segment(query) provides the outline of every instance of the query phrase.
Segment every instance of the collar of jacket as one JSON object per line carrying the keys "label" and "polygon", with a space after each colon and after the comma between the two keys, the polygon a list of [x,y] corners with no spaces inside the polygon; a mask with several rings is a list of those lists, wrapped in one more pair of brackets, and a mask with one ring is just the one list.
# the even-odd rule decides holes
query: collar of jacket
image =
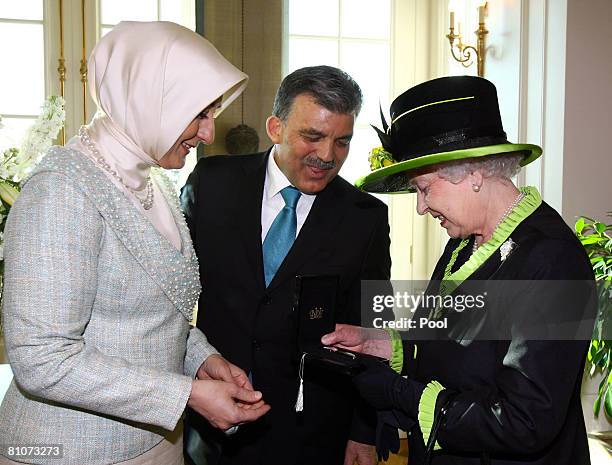
{"label": "collar of jacket", "polygon": [[[307,218],[290,251],[266,289],[263,277],[263,261],[261,245],[261,215],[263,188],[265,180],[268,158],[271,154],[271,149],[253,156],[243,167],[245,176],[245,191],[254,192],[243,206],[246,213],[240,226],[243,230],[244,237],[253,237],[248,247],[253,265],[259,276],[258,281],[260,288],[270,292],[288,279],[293,279],[300,268],[312,255],[313,251],[325,244],[330,247],[329,238],[331,232],[337,230],[337,226],[343,219],[351,204],[349,197],[343,184],[348,184],[337,176],[318,194]],[[259,234],[252,234],[256,229]]]}
{"label": "collar of jacket", "polygon": [[159,172],[152,173],[158,186],[166,198],[180,233],[183,251],[179,251],[164,237],[155,228],[137,209],[134,205],[91,160],[77,151],[60,147],[53,147],[42,161],[32,175],[47,171],[58,172],[73,180],[95,207],[108,225],[137,262],[141,265],[143,272],[151,277],[177,309],[190,322],[201,289],[197,260],[186,224],[179,207],[177,196],[165,175]]}

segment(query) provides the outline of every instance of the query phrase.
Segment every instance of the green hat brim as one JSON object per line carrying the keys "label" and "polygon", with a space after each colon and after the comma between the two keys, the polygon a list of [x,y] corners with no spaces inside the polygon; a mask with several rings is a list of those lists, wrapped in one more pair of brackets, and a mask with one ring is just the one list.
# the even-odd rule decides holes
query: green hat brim
{"label": "green hat brim", "polygon": [[518,144],[506,143],[438,153],[427,155],[396,163],[373,171],[367,175],[360,178],[355,182],[356,187],[367,192],[376,193],[398,194],[403,193],[413,193],[415,189],[407,188],[400,190],[387,190],[383,188],[385,179],[396,174],[450,161],[496,155],[513,152],[525,152],[525,156],[520,163],[521,166],[525,166],[538,158],[542,154],[542,150],[539,146],[531,144]]}

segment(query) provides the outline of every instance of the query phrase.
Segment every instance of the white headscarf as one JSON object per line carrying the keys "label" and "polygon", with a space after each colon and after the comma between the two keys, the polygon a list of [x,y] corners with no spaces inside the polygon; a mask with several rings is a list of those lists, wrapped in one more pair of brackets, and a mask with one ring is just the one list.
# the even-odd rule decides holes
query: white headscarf
{"label": "white headscarf", "polygon": [[[127,186],[134,190],[144,190],[151,167],[157,164],[195,117],[218,98],[223,96],[220,112],[239,96],[246,86],[248,76],[229,63],[207,40],[190,30],[170,22],[121,22],[99,41],[89,58],[88,69],[90,93],[99,110],[87,127],[90,136],[96,147],[110,167],[117,172]],[[179,233],[171,213],[161,193],[156,186],[153,207],[145,211],[133,194],[122,185],[134,204],[146,215],[156,228],[180,250],[181,246]],[[83,146],[77,138],[68,143],[82,150]]]}

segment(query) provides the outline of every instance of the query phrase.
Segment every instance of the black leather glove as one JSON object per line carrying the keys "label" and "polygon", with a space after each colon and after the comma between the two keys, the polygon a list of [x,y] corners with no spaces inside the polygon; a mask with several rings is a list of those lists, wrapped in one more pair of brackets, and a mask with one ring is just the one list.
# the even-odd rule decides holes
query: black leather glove
{"label": "black leather glove", "polygon": [[398,409],[402,411],[404,415],[410,418],[416,419],[418,415],[418,404],[425,385],[416,381],[405,379],[394,371],[387,365],[374,361],[367,361],[365,370],[353,378],[353,382],[360,395],[373,407],[378,410],[387,410]]}
{"label": "black leather glove", "polygon": [[390,452],[395,453],[399,452],[400,444],[398,430],[398,426],[396,426],[395,418],[392,411],[377,411],[376,442],[376,450],[379,461],[388,460]]}
{"label": "black leather glove", "polygon": [[398,429],[406,431],[410,430],[416,421],[408,417],[398,410],[377,411],[376,446],[376,450],[379,460],[388,460],[390,452],[395,453],[399,452],[400,444]]}

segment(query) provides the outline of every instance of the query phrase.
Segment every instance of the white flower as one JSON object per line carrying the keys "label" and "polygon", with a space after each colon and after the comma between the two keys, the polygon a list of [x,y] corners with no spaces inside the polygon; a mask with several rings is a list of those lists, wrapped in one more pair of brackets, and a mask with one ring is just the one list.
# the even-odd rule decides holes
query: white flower
{"label": "white flower", "polygon": [[[19,194],[19,186],[14,183],[21,181],[25,175],[31,171],[47,149],[49,148],[63,126],[65,118],[64,99],[56,96],[51,96],[43,103],[41,113],[33,125],[27,131],[20,148],[10,147],[0,152],[0,210],[0,224],[13,202]],[[2,227],[0,226],[0,261],[3,261],[3,244]],[[0,114],[0,130],[4,127]]]}
{"label": "white flower", "polygon": [[515,245],[516,245],[510,237],[509,239],[502,244],[500,248],[501,260],[501,261],[505,261],[507,257],[511,252]]}
{"label": "white flower", "polygon": [[[43,104],[41,113],[33,125],[27,131],[20,148],[10,147],[0,152],[0,225],[11,206],[19,194],[20,188],[16,183],[20,182],[34,167],[38,162],[57,136],[65,121],[64,99],[56,96],[51,96]],[[3,261],[4,244],[3,239],[3,226],[0,227],[0,261]],[[0,130],[4,127],[0,114]]]}
{"label": "white flower", "polygon": [[0,179],[6,179],[11,180],[15,172],[16,168],[15,160],[18,153],[18,150],[15,148],[9,148],[0,153]]}
{"label": "white flower", "polygon": [[35,122],[27,131],[11,170],[13,175],[13,180],[18,182],[30,172],[38,162],[57,136],[63,125],[65,119],[64,102],[64,98],[57,96],[51,96],[45,102],[42,107],[42,112]]}

